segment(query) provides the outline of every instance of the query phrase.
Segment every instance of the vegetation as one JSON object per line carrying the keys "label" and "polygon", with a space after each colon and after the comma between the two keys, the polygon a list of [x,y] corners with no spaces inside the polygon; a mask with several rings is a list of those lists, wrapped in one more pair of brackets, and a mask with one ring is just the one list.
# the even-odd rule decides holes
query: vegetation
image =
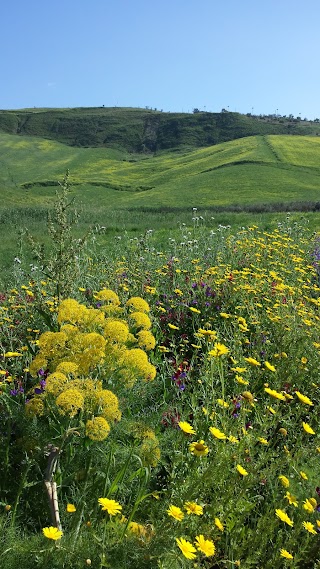
{"label": "vegetation", "polygon": [[67,237],[76,238],[71,225],[74,219],[67,179],[55,200],[49,235],[55,248],[43,249],[37,266],[29,267],[22,242],[20,264],[12,277],[14,286],[0,294],[1,411],[0,550],[1,568],[79,569],[85,566],[121,568],[174,569],[196,566],[206,568],[319,569],[318,534],[320,530],[319,503],[319,351],[319,239],[290,218],[266,232],[253,224],[238,231],[226,226],[208,229],[194,207],[191,224],[187,218],[162,248],[152,227],[137,240],[123,234],[112,251],[90,242],[79,250],[71,246],[67,266],[72,273],[72,281],[59,271],[48,273],[66,254]]}
{"label": "vegetation", "polygon": [[281,117],[277,115],[261,116],[244,115],[231,112],[212,113],[200,112],[194,114],[180,113],[164,113],[156,110],[128,108],[101,108],[51,109],[32,109],[9,111],[0,111],[0,129],[5,133],[40,137],[65,143],[72,146],[91,147],[116,147],[131,153],[145,153],[171,149],[205,147],[236,139],[255,135],[284,134],[317,136],[320,132],[319,121],[311,122],[306,119],[302,121],[300,117]]}

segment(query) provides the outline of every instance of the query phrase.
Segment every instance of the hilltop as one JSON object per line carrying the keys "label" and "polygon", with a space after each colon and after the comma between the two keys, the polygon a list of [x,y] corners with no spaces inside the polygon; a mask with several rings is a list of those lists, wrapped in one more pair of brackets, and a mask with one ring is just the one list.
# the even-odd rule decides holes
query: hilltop
{"label": "hilltop", "polygon": [[317,121],[312,122],[291,116],[283,117],[277,115],[261,116],[254,116],[225,111],[220,113],[203,112],[187,113],[170,113],[147,109],[100,107],[96,108],[4,110],[0,111],[0,132],[23,136],[35,136],[60,142],[71,146],[84,147],[109,147],[132,153],[152,153],[170,150],[207,147],[250,136],[275,134],[283,135],[320,136],[320,125]]}

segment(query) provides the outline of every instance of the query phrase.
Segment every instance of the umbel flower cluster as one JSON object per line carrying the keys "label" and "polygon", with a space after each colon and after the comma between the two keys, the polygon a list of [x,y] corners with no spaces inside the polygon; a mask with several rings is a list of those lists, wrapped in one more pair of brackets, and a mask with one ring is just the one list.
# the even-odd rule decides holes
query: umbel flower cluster
{"label": "umbel flower cluster", "polygon": [[54,407],[60,417],[64,416],[71,419],[80,416],[85,423],[85,433],[91,440],[102,441],[109,435],[110,424],[121,419],[121,413],[117,396],[106,387],[106,383],[114,385],[121,381],[126,387],[132,387],[137,380],[150,381],[156,377],[156,369],[149,361],[146,351],[155,347],[155,339],[150,331],[151,321],[148,315],[149,309],[148,303],[139,297],[130,298],[122,308],[118,296],[113,290],[103,289],[95,295],[99,308],[88,308],[73,299],[62,300],[58,308],[57,321],[60,329],[56,332],[48,331],[43,333],[38,340],[39,351],[30,365],[31,376],[40,378],[40,384],[33,389],[26,407],[26,413],[30,416],[40,416],[48,414]]}

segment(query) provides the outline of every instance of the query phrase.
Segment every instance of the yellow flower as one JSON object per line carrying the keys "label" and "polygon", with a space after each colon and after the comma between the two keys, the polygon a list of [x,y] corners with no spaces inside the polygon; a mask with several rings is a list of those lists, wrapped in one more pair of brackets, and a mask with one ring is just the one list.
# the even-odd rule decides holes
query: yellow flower
{"label": "yellow flower", "polygon": [[264,391],[271,396],[277,399],[282,401],[286,401],[286,397],[282,394],[276,391],[269,388],[264,388]]}
{"label": "yellow flower", "polygon": [[184,518],[184,514],[180,508],[176,506],[172,505],[170,505],[168,510],[167,511],[168,515],[174,518],[175,520],[180,521]]}
{"label": "yellow flower", "polygon": [[287,492],[285,496],[287,499],[290,505],[294,505],[296,508],[298,505],[298,503],[296,497],[289,492]]}
{"label": "yellow flower", "polygon": [[221,440],[225,440],[227,438],[225,434],[217,428],[213,427],[210,427],[209,429],[211,434],[216,438]]}
{"label": "yellow flower", "polygon": [[68,502],[66,509],[67,512],[70,513],[76,512],[76,508],[73,504],[69,503]]}
{"label": "yellow flower", "polygon": [[276,370],[276,368],[267,361],[265,361],[264,364],[267,369],[273,372],[277,371]]}
{"label": "yellow flower", "polygon": [[215,518],[214,522],[216,527],[222,532],[224,531],[224,527],[223,524],[218,517],[215,517]]}
{"label": "yellow flower", "polygon": [[301,402],[310,406],[312,406],[314,405],[312,401],[309,398],[298,391],[295,392],[298,398]]}
{"label": "yellow flower", "polygon": [[202,312],[194,307],[189,307],[189,309],[193,312],[197,314],[199,314]]}
{"label": "yellow flower", "polygon": [[269,444],[267,439],[260,437],[259,436],[258,441],[262,444],[267,445]]}
{"label": "yellow flower", "polygon": [[241,465],[237,464],[236,467],[237,471],[243,476],[247,476],[248,474],[248,473]]}
{"label": "yellow flower", "polygon": [[304,471],[300,471],[300,475],[302,479],[307,480],[308,480],[308,477]]}
{"label": "yellow flower", "polygon": [[199,516],[203,514],[203,507],[199,505],[194,502],[185,502],[184,506],[187,512],[187,514],[193,514]]}
{"label": "yellow flower", "polygon": [[257,366],[261,366],[261,362],[260,364],[255,358],[249,357],[248,358],[244,358],[246,362],[247,362],[252,365]]}
{"label": "yellow flower", "polygon": [[107,511],[111,516],[113,516],[121,512],[122,508],[122,507],[119,503],[112,499],[104,498],[100,498],[99,497],[98,502],[101,506],[103,511]]}
{"label": "yellow flower", "polygon": [[202,552],[206,557],[209,557],[214,555],[216,550],[214,543],[210,540],[205,539],[203,535],[201,534],[195,537],[195,544],[198,550]]}
{"label": "yellow flower", "polygon": [[317,503],[315,499],[313,498],[309,498],[311,499],[306,499],[303,504],[303,508],[309,513],[313,513],[314,510],[317,505]]}
{"label": "yellow flower", "polygon": [[192,426],[188,422],[184,421],[180,421],[179,423],[178,421],[178,425],[183,432],[187,434],[196,434],[196,433]]}
{"label": "yellow flower", "polygon": [[311,435],[315,435],[315,432],[308,423],[303,422],[302,425],[305,432]]}
{"label": "yellow flower", "polygon": [[168,323],[168,327],[173,330],[179,330],[179,327],[176,326],[170,323]]}
{"label": "yellow flower", "polygon": [[183,538],[176,538],[176,542],[182,553],[187,559],[194,559],[196,556],[196,550],[192,544],[188,541]]}
{"label": "yellow flower", "polygon": [[288,552],[288,551],[284,549],[280,549],[280,556],[288,560],[292,560],[293,559],[293,555]]}
{"label": "yellow flower", "polygon": [[315,525],[310,522],[303,521],[302,524],[305,529],[310,533],[313,534],[317,534],[317,531],[315,529]]}
{"label": "yellow flower", "polygon": [[102,417],[93,417],[93,419],[87,421],[86,426],[86,436],[90,439],[94,441],[101,441],[105,440],[108,436],[110,431],[110,426],[108,422]]}
{"label": "yellow flower", "polygon": [[217,342],[217,343],[214,344],[213,349],[208,352],[208,355],[211,356],[216,357],[220,357],[223,355],[228,353],[229,351],[229,349],[223,344]]}
{"label": "yellow flower", "polygon": [[253,394],[249,391],[245,391],[241,394],[243,398],[251,404],[254,402],[254,398]]}
{"label": "yellow flower", "polygon": [[42,529],[44,536],[49,539],[56,540],[54,541],[61,539],[62,535],[63,537],[63,532],[61,531],[56,527],[50,526],[51,527],[46,527]]}
{"label": "yellow flower", "polygon": [[284,522],[291,527],[293,527],[293,520],[290,519],[286,513],[286,512],[280,509],[276,509],[275,511],[276,515],[280,520]]}
{"label": "yellow flower", "polygon": [[189,451],[196,456],[205,456],[207,455],[209,451],[208,447],[204,442],[204,440],[199,440],[201,441],[194,442],[189,445]]}

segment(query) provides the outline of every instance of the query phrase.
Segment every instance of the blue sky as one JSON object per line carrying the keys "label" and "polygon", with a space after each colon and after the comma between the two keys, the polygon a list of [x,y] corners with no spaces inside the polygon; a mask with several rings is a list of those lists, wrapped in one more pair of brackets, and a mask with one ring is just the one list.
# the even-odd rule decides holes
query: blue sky
{"label": "blue sky", "polygon": [[152,107],[167,111],[192,112],[193,108],[216,112],[223,108],[240,112],[292,114],[313,119],[320,116],[320,36],[319,32],[320,0],[89,0],[54,0],[4,0],[2,5],[0,42],[1,52],[0,69],[1,75],[0,108],[106,106]]}

